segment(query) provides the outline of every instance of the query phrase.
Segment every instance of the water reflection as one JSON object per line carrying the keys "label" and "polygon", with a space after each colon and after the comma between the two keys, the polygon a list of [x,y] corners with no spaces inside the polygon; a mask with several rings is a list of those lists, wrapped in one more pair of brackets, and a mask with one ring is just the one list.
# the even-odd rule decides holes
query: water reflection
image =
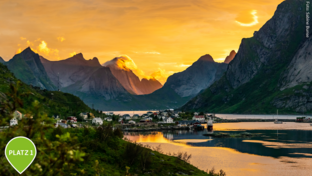
{"label": "water reflection", "polygon": [[[272,157],[277,158],[284,156],[298,158],[312,158],[312,131],[298,130],[245,130],[246,132],[253,133],[258,133],[260,136],[249,138],[221,138],[207,137],[202,135],[207,131],[185,131],[179,130],[181,131],[153,132],[155,133],[125,133],[126,137],[133,141],[142,142],[167,143],[182,143],[185,145],[197,147],[224,147],[234,149],[242,153],[254,154],[255,155],[268,156]],[[243,131],[219,131],[217,132],[236,133],[240,133]]]}

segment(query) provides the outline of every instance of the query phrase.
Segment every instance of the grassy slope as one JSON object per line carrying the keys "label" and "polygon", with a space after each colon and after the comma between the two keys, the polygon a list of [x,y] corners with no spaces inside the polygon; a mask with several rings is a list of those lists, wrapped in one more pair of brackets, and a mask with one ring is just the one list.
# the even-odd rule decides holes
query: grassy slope
{"label": "grassy slope", "polygon": [[[31,105],[31,104],[35,99],[39,101],[43,107],[44,111],[50,116],[58,114],[64,117],[68,116],[73,115],[77,116],[80,112],[91,111],[95,112],[85,104],[77,97],[73,95],[66,93],[59,92],[53,91],[42,90],[38,88],[35,88],[24,83],[23,82],[20,88],[24,92],[29,92],[33,94],[27,97],[23,97],[24,105],[24,109],[28,109]],[[9,86],[11,83],[16,84],[17,80],[13,74],[9,71],[5,65],[0,64],[0,92],[4,92],[4,93],[9,91]]]}

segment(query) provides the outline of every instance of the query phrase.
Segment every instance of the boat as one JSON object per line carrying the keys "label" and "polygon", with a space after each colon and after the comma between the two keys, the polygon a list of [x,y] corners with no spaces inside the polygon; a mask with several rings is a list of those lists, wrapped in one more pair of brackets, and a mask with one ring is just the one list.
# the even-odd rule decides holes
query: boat
{"label": "boat", "polygon": [[[278,117],[276,119],[275,118],[274,124],[283,124],[283,122],[282,121],[278,121]],[[278,116],[278,110],[277,111],[277,116]]]}
{"label": "boat", "polygon": [[278,121],[278,119],[275,119],[274,124],[283,124],[283,122],[282,121]]}
{"label": "boat", "polygon": [[211,118],[209,117],[207,124],[207,130],[208,132],[212,132],[213,130],[213,122]]}

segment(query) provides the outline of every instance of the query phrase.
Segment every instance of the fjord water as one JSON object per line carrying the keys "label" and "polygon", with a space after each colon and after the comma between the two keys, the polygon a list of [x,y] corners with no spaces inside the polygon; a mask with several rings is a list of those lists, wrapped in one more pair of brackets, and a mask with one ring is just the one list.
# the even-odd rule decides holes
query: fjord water
{"label": "fjord water", "polygon": [[290,122],[282,124],[275,124],[272,122],[251,122],[247,123],[232,123],[214,124],[215,132],[240,133],[244,131],[259,134],[259,137],[245,138],[217,138],[202,136],[207,131],[175,131],[144,133],[126,133],[125,136],[132,141],[134,141],[154,147],[160,145],[163,153],[169,153],[186,152],[193,155],[190,163],[203,170],[212,169],[213,166],[216,170],[223,169],[229,175],[310,175],[312,170],[311,166],[312,162],[312,127],[307,123],[296,123]]}

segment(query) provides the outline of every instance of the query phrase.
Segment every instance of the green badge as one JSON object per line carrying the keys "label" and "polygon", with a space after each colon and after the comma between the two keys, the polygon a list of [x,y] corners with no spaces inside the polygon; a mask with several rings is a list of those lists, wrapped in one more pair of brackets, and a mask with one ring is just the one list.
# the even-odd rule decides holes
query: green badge
{"label": "green badge", "polygon": [[7,159],[14,169],[20,174],[22,174],[31,164],[34,160],[36,156],[37,152],[35,144],[29,139],[25,137],[21,136],[19,136],[10,140],[6,146],[5,151],[5,155]]}

